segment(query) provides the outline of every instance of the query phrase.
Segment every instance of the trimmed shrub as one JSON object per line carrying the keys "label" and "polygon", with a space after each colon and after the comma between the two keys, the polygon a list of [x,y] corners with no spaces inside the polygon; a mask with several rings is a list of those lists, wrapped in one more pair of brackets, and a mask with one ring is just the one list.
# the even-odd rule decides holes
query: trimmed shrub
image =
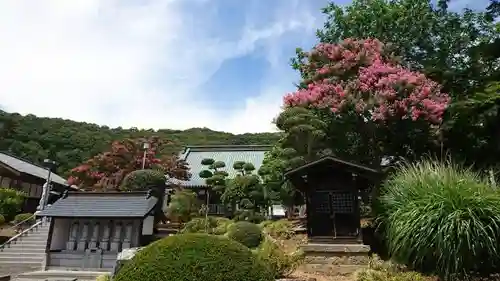
{"label": "trimmed shrub", "polygon": [[380,195],[375,205],[380,227],[383,231],[389,254],[397,262],[407,265],[420,271],[437,273],[443,280],[456,280],[471,274],[488,275],[498,269],[500,264],[500,255],[498,255],[498,246],[500,242],[500,192],[490,185],[489,181],[470,171],[448,163],[444,164],[428,161],[399,167],[380,189]]}
{"label": "trimmed shrub", "polygon": [[143,170],[138,170],[131,172],[125,176],[120,187],[120,190],[127,191],[141,191],[146,190],[151,187],[161,186],[165,185],[166,179],[164,174],[162,171],[149,169]]}
{"label": "trimmed shrub", "polygon": [[199,200],[194,192],[190,190],[178,190],[171,196],[171,200],[167,208],[167,217],[175,221],[182,222],[187,222],[191,220],[191,218],[197,214],[200,208]]}
{"label": "trimmed shrub", "polygon": [[269,239],[265,239],[263,243],[259,247],[256,252],[257,258],[265,264],[273,273],[275,278],[281,278],[286,277],[293,273],[302,262],[304,257],[303,253],[298,251],[291,254],[284,253],[277,244]]}
{"label": "trimmed shrub", "polygon": [[223,280],[240,281],[274,281],[272,272],[255,257],[249,249],[240,244],[225,237],[205,234],[182,234],[167,237],[151,244],[140,251],[118,271],[114,281],[136,281],[140,280],[171,281],[219,281]]}
{"label": "trimmed shrub", "polygon": [[266,220],[266,217],[259,213],[257,213],[253,210],[249,210],[243,209],[236,212],[235,213],[234,220],[237,221],[246,221],[258,224]]}
{"label": "trimmed shrub", "polygon": [[195,218],[185,224],[183,230],[182,228],[181,233],[205,233],[218,235],[222,235],[226,233],[229,225],[233,223],[232,221],[226,218],[216,217],[208,217],[208,221],[204,218]]}
{"label": "trimmed shrub", "polygon": [[2,215],[0,215],[0,226],[4,224],[5,224],[6,220],[4,216]]}
{"label": "trimmed shrub", "polygon": [[14,225],[15,224],[23,222],[23,224],[31,224],[35,222],[35,217],[30,213],[24,213],[16,215],[13,221]]}
{"label": "trimmed shrub", "polygon": [[287,220],[278,220],[265,225],[263,229],[265,233],[269,234],[270,235],[275,238],[286,239],[290,239],[295,234],[293,230],[293,223]]}
{"label": "trimmed shrub", "polygon": [[263,238],[262,230],[258,227],[260,226],[250,222],[242,221],[230,225],[227,230],[227,236],[232,239],[248,247],[249,248],[253,248],[258,247]]}
{"label": "trimmed shrub", "polygon": [[21,211],[22,204],[24,203],[25,195],[24,193],[13,189],[5,188],[0,188],[0,214],[2,214],[7,221],[13,220],[16,214]]}
{"label": "trimmed shrub", "polygon": [[103,274],[99,276],[96,279],[96,281],[110,281],[111,279],[111,278],[110,274]]}

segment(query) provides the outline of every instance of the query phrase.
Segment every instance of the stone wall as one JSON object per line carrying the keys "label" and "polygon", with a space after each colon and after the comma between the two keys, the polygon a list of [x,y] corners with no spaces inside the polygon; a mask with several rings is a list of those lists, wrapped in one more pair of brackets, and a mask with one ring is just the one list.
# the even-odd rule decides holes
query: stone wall
{"label": "stone wall", "polygon": [[305,254],[304,264],[300,267],[304,272],[315,273],[319,273],[331,275],[349,275],[360,269],[367,268],[369,261],[369,246],[358,244],[349,245],[349,244],[307,244],[302,247]]}

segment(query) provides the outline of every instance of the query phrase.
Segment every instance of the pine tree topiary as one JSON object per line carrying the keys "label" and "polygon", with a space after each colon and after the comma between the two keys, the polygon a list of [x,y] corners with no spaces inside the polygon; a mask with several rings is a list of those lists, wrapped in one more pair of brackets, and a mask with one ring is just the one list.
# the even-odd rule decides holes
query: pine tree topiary
{"label": "pine tree topiary", "polygon": [[259,226],[253,223],[245,221],[241,221],[233,224],[228,227],[228,231],[227,233],[228,237],[250,248],[254,248],[259,246],[261,241],[262,241],[263,237],[262,231]]}
{"label": "pine tree topiary", "polygon": [[120,190],[125,191],[141,191],[145,190],[150,187],[155,186],[160,186],[165,185],[166,178],[162,171],[149,169],[143,170],[137,170],[130,173],[126,175],[120,187]]}
{"label": "pine tree topiary", "polygon": [[254,256],[250,250],[242,245],[225,237],[205,234],[179,234],[154,242],[137,253],[134,258],[121,268],[114,279],[116,281],[203,281],[222,281],[226,280],[237,281],[270,281],[274,280],[272,272]]}

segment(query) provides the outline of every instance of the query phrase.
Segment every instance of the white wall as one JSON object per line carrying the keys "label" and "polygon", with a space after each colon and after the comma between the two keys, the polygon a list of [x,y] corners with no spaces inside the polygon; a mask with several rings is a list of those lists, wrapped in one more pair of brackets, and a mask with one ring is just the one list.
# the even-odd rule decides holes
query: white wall
{"label": "white wall", "polygon": [[151,235],[153,234],[154,222],[154,216],[149,216],[144,219],[143,224],[142,235]]}
{"label": "white wall", "polygon": [[53,218],[52,221],[53,225],[52,240],[51,238],[50,250],[64,250],[66,246],[66,241],[68,240],[70,227],[71,225],[71,220],[69,219],[57,218]]}

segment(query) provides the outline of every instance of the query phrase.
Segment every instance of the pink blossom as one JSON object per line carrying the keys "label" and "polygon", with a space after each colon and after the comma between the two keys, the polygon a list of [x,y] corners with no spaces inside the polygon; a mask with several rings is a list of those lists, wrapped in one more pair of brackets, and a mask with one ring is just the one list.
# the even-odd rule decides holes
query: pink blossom
{"label": "pink blossom", "polygon": [[417,120],[422,119],[434,124],[439,124],[450,101],[449,95],[441,92],[440,85],[421,74],[404,68],[386,55],[384,45],[376,39],[357,40],[347,39],[338,44],[318,44],[310,53],[307,62],[301,67],[314,77],[308,81],[307,87],[288,94],[284,98],[284,106],[307,106],[313,108],[329,108],[332,112],[340,114],[344,109],[354,108],[357,114],[371,118],[371,120],[384,122],[389,119],[408,119]]}

